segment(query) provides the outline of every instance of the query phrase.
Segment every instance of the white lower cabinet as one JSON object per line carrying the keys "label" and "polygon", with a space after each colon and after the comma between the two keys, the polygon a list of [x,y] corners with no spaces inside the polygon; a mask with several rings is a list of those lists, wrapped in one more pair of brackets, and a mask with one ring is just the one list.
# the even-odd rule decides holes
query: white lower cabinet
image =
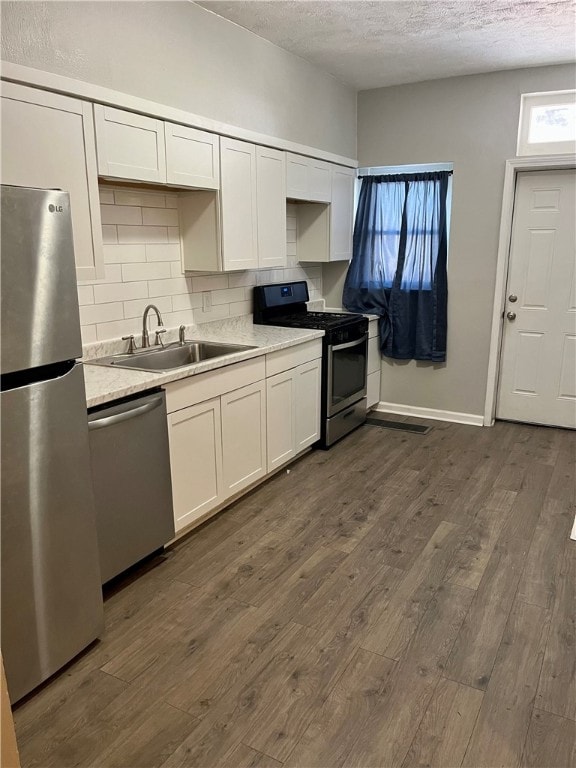
{"label": "white lower cabinet", "polygon": [[171,469],[175,526],[176,533],[205,518],[228,498],[252,484],[266,474],[266,389],[264,377],[264,359],[240,363],[166,385]]}
{"label": "white lower cabinet", "polygon": [[296,454],[316,442],[320,437],[321,362],[320,358],[295,368],[294,374],[296,387],[295,430]]}
{"label": "white lower cabinet", "polygon": [[293,370],[288,370],[267,379],[266,383],[267,399],[267,467],[269,472],[284,464],[296,455],[295,422],[294,414],[296,410],[295,399],[295,379]]}
{"label": "white lower cabinet", "polygon": [[175,528],[177,533],[198,524],[224,505],[227,500],[249,487],[317,441],[320,435],[321,340],[318,339],[262,357],[252,359],[167,384],[166,391]]}
{"label": "white lower cabinet", "polygon": [[378,329],[378,319],[370,320],[369,327],[367,374],[367,407],[371,408],[378,404],[380,400],[381,360],[379,332]]}
{"label": "white lower cabinet", "polygon": [[225,498],[230,496],[245,488],[266,474],[266,422],[265,381],[260,381],[221,396],[223,475],[223,492]]}
{"label": "white lower cabinet", "polygon": [[175,526],[177,532],[202,517],[223,500],[223,486],[222,481],[223,467],[221,429],[221,407],[220,398],[218,397],[168,414],[171,470]]}
{"label": "white lower cabinet", "polygon": [[269,377],[266,382],[267,396],[267,419],[268,473],[285,463],[314,443],[320,438],[320,407],[321,359],[317,359]]}

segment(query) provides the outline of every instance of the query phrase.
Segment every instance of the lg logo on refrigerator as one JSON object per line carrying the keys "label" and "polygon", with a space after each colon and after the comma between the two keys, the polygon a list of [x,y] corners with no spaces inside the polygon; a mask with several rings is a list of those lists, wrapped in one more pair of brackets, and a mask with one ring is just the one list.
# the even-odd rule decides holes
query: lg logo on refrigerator
{"label": "lg logo on refrigerator", "polygon": [[54,212],[62,213],[63,211],[63,206],[59,205],[49,204],[48,208],[51,213],[56,213]]}

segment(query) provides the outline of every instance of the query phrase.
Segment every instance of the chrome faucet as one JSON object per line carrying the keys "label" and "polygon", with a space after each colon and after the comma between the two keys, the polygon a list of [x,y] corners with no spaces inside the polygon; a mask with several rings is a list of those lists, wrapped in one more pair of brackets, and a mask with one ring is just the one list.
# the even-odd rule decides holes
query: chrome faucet
{"label": "chrome faucet", "polygon": [[[153,310],[156,314],[159,328],[162,328],[163,322],[160,312],[156,306],[150,303],[145,309],[143,315],[142,340],[142,349],[150,346],[147,324],[148,315],[150,310]],[[163,332],[163,330],[156,331],[156,343],[159,343],[161,338],[159,334]]]}

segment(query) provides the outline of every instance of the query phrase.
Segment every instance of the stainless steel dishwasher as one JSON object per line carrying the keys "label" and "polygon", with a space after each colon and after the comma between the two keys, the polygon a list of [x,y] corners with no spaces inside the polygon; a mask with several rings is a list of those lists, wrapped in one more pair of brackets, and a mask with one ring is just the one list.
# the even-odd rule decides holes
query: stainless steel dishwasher
{"label": "stainless steel dishwasher", "polygon": [[88,415],[92,472],[96,509],[96,517],[102,579],[103,584],[162,546],[174,537],[174,525],[165,392],[158,390],[144,395],[125,399],[90,410]]}

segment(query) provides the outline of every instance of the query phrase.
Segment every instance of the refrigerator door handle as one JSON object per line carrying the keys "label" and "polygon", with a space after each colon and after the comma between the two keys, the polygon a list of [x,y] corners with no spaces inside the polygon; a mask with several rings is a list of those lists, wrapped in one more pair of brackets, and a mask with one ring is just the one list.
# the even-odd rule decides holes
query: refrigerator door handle
{"label": "refrigerator door handle", "polygon": [[161,405],[163,401],[162,397],[158,397],[145,404],[111,416],[107,416],[103,415],[99,417],[98,413],[89,415],[89,430],[93,430],[111,426],[131,419],[152,411]]}

